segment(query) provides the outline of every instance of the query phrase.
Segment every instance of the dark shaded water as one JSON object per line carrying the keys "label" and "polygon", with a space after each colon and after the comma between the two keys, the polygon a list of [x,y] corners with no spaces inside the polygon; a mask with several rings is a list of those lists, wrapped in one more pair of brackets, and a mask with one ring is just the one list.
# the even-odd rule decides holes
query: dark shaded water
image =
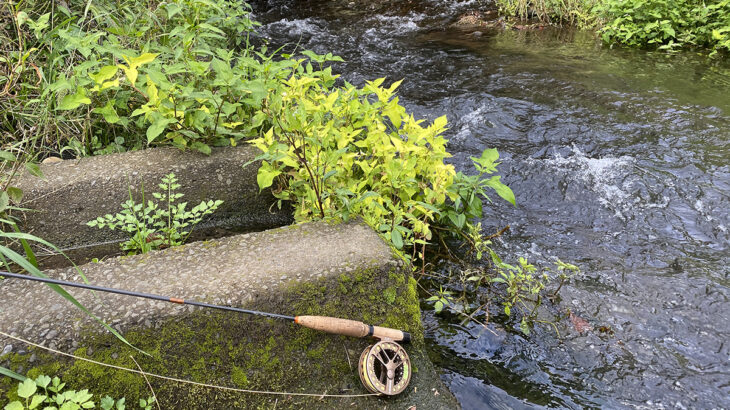
{"label": "dark shaded water", "polygon": [[730,84],[730,67],[690,53],[678,55],[600,48],[590,35],[563,31],[485,33],[480,36],[447,27],[459,13],[478,7],[478,2],[419,1],[410,9],[374,14],[367,10],[338,9],[335,2],[277,0],[256,5],[256,18],[265,23],[262,31],[274,44],[293,43],[320,53],[332,51],[348,60],[335,68],[356,85],[373,78],[406,79],[400,89],[401,101],[418,116],[431,119],[446,113],[450,121],[450,150],[459,169],[467,170],[469,156],[496,146],[504,159],[500,171],[517,195],[517,209],[502,202],[487,206],[483,224],[490,233],[509,223],[512,228],[498,246],[502,256],[542,261],[557,257],[580,264],[585,274],[561,290],[563,308],[569,308],[596,326],[609,326],[616,334],[577,333],[565,319],[559,323],[560,339],[552,329],[539,327],[527,338],[510,326],[494,325],[496,335],[475,325],[461,325],[455,318],[424,312],[432,358],[445,371],[444,380],[465,408],[575,407],[642,408],[724,408],[730,406]]}

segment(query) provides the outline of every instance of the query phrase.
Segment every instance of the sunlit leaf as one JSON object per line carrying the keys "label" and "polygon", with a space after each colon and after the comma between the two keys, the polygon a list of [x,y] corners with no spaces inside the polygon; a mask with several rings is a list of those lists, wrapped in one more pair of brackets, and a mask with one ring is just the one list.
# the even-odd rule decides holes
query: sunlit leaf
{"label": "sunlit leaf", "polygon": [[118,71],[119,67],[117,66],[108,65],[101,68],[98,72],[93,74],[89,72],[89,77],[93,80],[98,84],[102,84],[103,82],[112,78]]}
{"label": "sunlit leaf", "polygon": [[99,108],[95,108],[93,111],[94,113],[101,114],[108,123],[113,124],[119,122],[120,118],[117,113],[113,105],[113,103],[110,99],[104,107]]}
{"label": "sunlit leaf", "polygon": [[58,107],[59,110],[70,110],[78,108],[81,104],[90,104],[91,100],[87,97],[85,89],[78,86],[76,94],[69,94],[64,97]]}

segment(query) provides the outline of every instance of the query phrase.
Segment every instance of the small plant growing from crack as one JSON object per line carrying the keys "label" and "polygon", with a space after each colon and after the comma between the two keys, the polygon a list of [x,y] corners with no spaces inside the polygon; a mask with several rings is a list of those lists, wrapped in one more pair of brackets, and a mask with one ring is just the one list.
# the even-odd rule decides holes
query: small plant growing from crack
{"label": "small plant growing from crack", "polygon": [[118,229],[131,234],[131,238],[121,244],[122,249],[130,254],[145,253],[153,250],[182,245],[187,239],[196,225],[206,216],[213,213],[224,201],[214,200],[203,201],[191,209],[187,210],[187,202],[176,203],[185,195],[176,191],[181,187],[173,172],[163,177],[159,186],[162,192],[156,192],[152,194],[157,201],[148,200],[145,205],[144,191],[142,186],[142,203],[136,203],[132,197],[131,188],[129,194],[129,199],[122,204],[122,211],[114,215],[108,214],[88,222],[88,226],[101,228]]}

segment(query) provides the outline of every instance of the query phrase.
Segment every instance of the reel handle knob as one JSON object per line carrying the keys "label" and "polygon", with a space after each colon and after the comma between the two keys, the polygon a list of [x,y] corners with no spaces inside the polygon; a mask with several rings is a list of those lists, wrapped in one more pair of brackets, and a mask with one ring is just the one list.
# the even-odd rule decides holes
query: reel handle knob
{"label": "reel handle knob", "polygon": [[400,341],[404,343],[409,343],[411,339],[410,333],[399,330],[390,328],[368,325],[362,322],[352,320],[322,316],[296,316],[294,321],[298,324],[312,329],[331,333],[361,338],[371,336],[380,339],[390,339],[394,341]]}

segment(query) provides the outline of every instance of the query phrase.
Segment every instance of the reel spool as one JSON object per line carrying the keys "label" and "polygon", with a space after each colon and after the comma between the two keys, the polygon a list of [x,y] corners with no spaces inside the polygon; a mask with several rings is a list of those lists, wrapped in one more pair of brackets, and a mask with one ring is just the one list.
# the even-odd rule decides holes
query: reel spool
{"label": "reel spool", "polygon": [[404,391],[409,384],[412,372],[410,360],[405,350],[397,343],[389,339],[385,339],[366,348],[361,355],[358,365],[358,372],[362,383],[368,391],[378,394],[391,396],[399,394]]}

